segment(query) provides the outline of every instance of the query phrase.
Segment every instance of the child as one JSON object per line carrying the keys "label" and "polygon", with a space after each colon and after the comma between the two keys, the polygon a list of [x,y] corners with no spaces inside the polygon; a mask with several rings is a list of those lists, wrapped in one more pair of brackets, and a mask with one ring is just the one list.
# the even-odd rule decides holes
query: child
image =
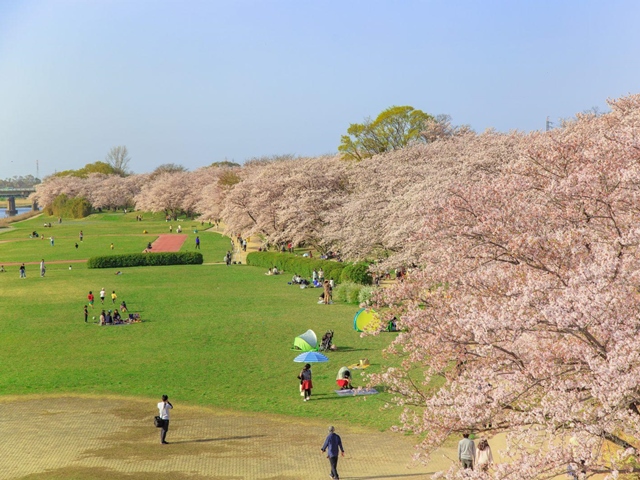
{"label": "child", "polygon": [[117,296],[115,292],[116,291],[112,291],[111,297],[112,301],[112,304],[115,304],[116,302]]}

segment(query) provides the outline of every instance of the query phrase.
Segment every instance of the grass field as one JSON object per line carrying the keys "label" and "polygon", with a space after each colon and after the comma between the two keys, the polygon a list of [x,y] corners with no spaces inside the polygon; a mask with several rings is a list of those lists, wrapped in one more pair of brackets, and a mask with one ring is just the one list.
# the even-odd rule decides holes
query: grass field
{"label": "grass field", "polygon": [[[45,279],[39,277],[36,265],[27,268],[27,279],[20,279],[15,265],[0,275],[0,378],[0,390],[4,395],[42,393],[80,393],[156,397],[164,392],[182,403],[337,420],[384,429],[395,423],[399,411],[382,408],[390,398],[384,393],[372,397],[341,398],[334,395],[336,371],[367,356],[372,364],[369,370],[377,370],[383,362],[382,351],[395,334],[362,338],[351,328],[355,306],[316,304],[318,291],[287,286],[287,276],[267,277],[261,269],[245,266],[214,265],[125,268],[121,276],[109,269],[88,270],[83,264],[49,263]],[[41,217],[17,224],[0,234],[0,263],[74,260],[111,252],[108,245],[113,241],[116,253],[139,252],[160,233],[169,233],[164,219],[145,215],[145,222],[135,222],[135,214],[97,214],[80,221],[64,220],[60,226],[52,219]],[[296,353],[291,350],[294,337],[310,328],[320,336],[328,329],[334,330],[338,351],[329,353],[330,363],[313,365],[314,387],[312,401],[304,403],[298,393],[297,375],[301,366],[292,362]],[[137,325],[101,327],[91,322],[92,315],[99,316],[99,299],[87,325],[81,314],[89,289],[96,294],[103,286],[109,294],[112,290],[145,320]],[[216,233],[199,231],[206,263],[220,263],[230,241]],[[190,236],[182,249],[192,249],[199,222],[182,222],[183,231]],[[47,241],[27,238],[32,230],[56,237],[54,248]],[[84,241],[76,251],[79,230],[84,231]],[[42,228],[43,223],[51,221],[53,228]],[[363,383],[356,374],[354,384]]]}
{"label": "grass field", "polygon": [[[86,259],[92,256],[122,253],[141,253],[149,242],[153,242],[159,234],[169,233],[169,225],[158,215],[145,215],[142,222],[135,221],[136,213],[114,213],[93,215],[83,220],[74,220],[64,219],[62,224],[57,224],[57,218],[41,216],[11,226],[14,228],[0,229],[0,262],[39,262],[43,257],[47,261],[54,261]],[[205,231],[198,221],[181,222],[184,234],[189,234],[182,250],[193,250],[195,246],[195,238],[198,234],[201,239],[201,249],[206,262],[221,262],[229,244],[228,238],[222,241],[219,234]],[[33,230],[42,236],[38,238],[29,238]],[[54,246],[50,246],[49,237],[54,236]],[[84,233],[83,242],[79,238],[80,230]],[[172,223],[174,233],[179,223]],[[44,227],[44,223],[51,223],[52,227]],[[112,242],[115,250],[109,249]]]}

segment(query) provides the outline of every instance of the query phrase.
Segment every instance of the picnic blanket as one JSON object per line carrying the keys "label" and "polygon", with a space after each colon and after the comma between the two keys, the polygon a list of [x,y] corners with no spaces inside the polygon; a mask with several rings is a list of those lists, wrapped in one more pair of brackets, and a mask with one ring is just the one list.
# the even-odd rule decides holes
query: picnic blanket
{"label": "picnic blanket", "polygon": [[352,388],[354,389],[340,390],[335,390],[335,393],[342,397],[349,396],[367,395],[371,395],[379,393],[376,389],[372,388]]}

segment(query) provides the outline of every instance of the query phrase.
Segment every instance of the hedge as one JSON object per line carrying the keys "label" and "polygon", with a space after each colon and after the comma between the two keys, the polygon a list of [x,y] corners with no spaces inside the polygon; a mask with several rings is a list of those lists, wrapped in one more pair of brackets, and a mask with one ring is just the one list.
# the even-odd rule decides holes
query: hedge
{"label": "hedge", "polygon": [[142,266],[184,265],[193,264],[203,264],[203,255],[198,252],[164,252],[160,253],[143,253],[89,257],[87,263],[88,268],[112,268]]}
{"label": "hedge", "polygon": [[323,270],[325,279],[333,279],[337,282],[342,282],[349,281],[362,284],[371,284],[371,277],[368,273],[368,265],[363,263],[353,264],[296,256],[289,253],[269,252],[252,252],[247,255],[247,265],[262,267],[269,269],[275,266],[281,271],[285,271],[292,274],[297,273],[304,277],[311,277],[313,270]]}

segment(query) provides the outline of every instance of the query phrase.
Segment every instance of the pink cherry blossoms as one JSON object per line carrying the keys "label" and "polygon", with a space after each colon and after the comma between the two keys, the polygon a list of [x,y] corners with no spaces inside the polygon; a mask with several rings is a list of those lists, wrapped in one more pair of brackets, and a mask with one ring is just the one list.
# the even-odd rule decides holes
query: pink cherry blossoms
{"label": "pink cherry blossoms", "polygon": [[[404,330],[389,350],[402,355],[402,368],[390,369],[375,379],[389,385],[405,409],[404,428],[424,435],[423,451],[430,452],[452,433],[470,431],[490,434],[507,430],[513,463],[498,465],[493,476],[477,472],[473,478],[548,478],[565,473],[570,461],[589,474],[640,471],[630,454],[640,445],[640,285],[638,256],[640,188],[640,95],[611,102],[612,113],[601,116],[581,116],[561,129],[547,133],[520,134],[505,151],[505,161],[499,171],[476,172],[473,178],[461,178],[447,186],[446,194],[424,200],[422,228],[414,241],[423,246],[415,269],[404,282],[380,293],[379,304],[389,306]],[[444,382],[437,390],[429,386],[436,380]],[[446,478],[457,478],[453,469]]]}

